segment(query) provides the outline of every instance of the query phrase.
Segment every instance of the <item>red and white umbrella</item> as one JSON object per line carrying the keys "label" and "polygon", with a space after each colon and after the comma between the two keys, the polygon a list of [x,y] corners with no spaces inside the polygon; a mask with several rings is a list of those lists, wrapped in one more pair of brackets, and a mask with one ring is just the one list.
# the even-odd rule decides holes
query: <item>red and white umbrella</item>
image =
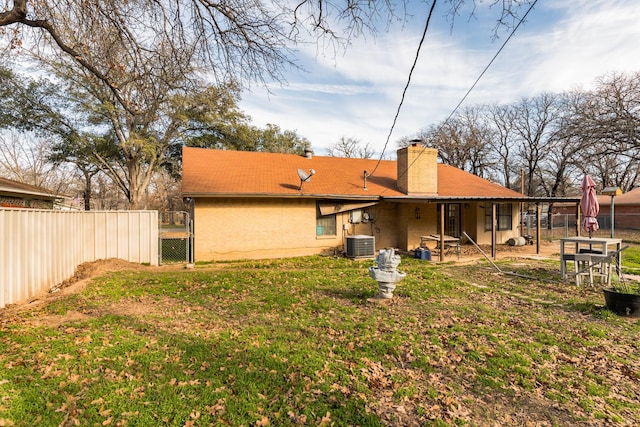
{"label": "red and white umbrella", "polygon": [[584,218],[582,224],[583,231],[588,232],[590,237],[592,232],[598,230],[599,226],[596,218],[599,212],[599,204],[597,198],[594,182],[589,175],[585,175],[581,185],[582,195],[580,205]]}

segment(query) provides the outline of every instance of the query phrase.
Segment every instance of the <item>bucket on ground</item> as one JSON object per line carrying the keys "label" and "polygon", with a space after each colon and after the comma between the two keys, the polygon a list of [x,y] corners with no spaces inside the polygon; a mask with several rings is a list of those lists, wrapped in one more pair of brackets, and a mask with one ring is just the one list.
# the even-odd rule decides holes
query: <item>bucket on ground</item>
{"label": "bucket on ground", "polygon": [[414,258],[418,259],[423,260],[431,261],[431,252],[429,249],[423,248],[416,248],[414,252]]}

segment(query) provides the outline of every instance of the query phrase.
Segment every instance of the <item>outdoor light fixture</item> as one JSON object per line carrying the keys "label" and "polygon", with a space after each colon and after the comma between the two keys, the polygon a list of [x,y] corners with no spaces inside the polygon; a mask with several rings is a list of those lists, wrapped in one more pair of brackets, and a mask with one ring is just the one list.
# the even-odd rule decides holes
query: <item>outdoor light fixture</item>
{"label": "outdoor light fixture", "polygon": [[421,211],[420,207],[416,207],[414,213],[416,219],[420,219],[421,217]]}

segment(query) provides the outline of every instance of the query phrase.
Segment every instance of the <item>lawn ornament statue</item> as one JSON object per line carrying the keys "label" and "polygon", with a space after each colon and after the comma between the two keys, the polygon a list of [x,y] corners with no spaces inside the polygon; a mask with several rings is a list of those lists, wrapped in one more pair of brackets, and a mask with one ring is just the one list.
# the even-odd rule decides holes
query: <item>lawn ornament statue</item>
{"label": "lawn ornament statue", "polygon": [[393,298],[393,292],[396,287],[396,283],[402,280],[406,275],[406,273],[398,271],[397,268],[401,261],[400,256],[395,253],[393,248],[390,248],[381,250],[376,258],[377,267],[369,267],[369,271],[370,275],[374,280],[378,281],[379,293],[373,300],[387,300]]}

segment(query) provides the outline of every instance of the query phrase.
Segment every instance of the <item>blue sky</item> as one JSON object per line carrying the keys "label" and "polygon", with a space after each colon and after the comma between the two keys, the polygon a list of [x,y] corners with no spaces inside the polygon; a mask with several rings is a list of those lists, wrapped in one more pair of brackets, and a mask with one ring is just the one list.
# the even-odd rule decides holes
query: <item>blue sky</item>
{"label": "blue sky", "polygon": [[[269,85],[270,95],[265,88],[255,87],[243,93],[240,106],[260,127],[272,122],[309,139],[316,155],[326,155],[326,148],[344,136],[368,143],[379,155],[386,142],[420,40],[431,2],[412,2],[414,16],[407,24],[382,31],[374,38],[369,36],[355,40],[346,52],[334,56],[332,52],[318,53],[315,46],[299,47],[297,58],[306,70],[287,73],[287,85]],[[598,77],[613,72],[640,71],[640,0],[539,0],[535,7],[463,104],[508,103],[546,91],[557,92],[579,88],[591,89]],[[460,101],[507,38],[508,33],[502,32],[499,39],[491,40],[498,12],[485,6],[490,2],[481,2],[473,19],[464,13],[456,19],[453,29],[443,16],[445,3],[441,1],[435,12],[395,128],[391,136],[386,155],[395,153],[398,139],[412,136],[421,129],[445,119]]]}

